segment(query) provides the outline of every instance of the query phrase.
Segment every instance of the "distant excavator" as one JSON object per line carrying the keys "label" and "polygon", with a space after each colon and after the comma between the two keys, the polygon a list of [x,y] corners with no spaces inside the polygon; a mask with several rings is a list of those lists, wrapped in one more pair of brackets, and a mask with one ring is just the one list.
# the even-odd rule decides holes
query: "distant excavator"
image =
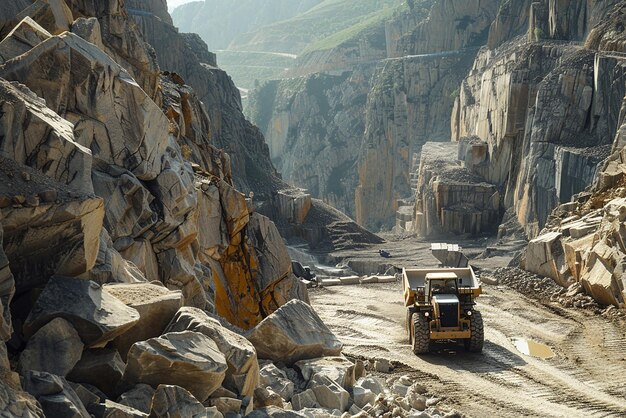
{"label": "distant excavator", "polygon": [[300,262],[296,261],[292,261],[292,270],[295,276],[299,278],[309,287],[317,287],[319,283],[316,274],[312,272],[309,266],[303,266]]}
{"label": "distant excavator", "polygon": [[431,251],[440,262],[440,267],[435,269],[402,269],[405,304],[407,308],[407,331],[410,343],[415,354],[424,354],[430,352],[433,341],[444,340],[461,340],[468,352],[481,352],[484,344],[484,331],[481,313],[475,309],[475,299],[482,293],[481,285],[468,261],[458,245],[432,244]]}

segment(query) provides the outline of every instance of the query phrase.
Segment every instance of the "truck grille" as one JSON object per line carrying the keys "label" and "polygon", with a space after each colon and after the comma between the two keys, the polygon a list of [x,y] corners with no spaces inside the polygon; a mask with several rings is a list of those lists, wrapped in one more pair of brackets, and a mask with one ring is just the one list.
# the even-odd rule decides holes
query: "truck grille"
{"label": "truck grille", "polygon": [[458,327],[458,315],[459,303],[455,304],[440,304],[439,307],[441,327]]}

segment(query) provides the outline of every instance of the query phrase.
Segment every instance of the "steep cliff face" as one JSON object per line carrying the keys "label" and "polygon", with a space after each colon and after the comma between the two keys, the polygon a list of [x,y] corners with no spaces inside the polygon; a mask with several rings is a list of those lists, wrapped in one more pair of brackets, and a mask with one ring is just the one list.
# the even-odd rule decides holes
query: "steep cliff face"
{"label": "steep cliff face", "polygon": [[470,0],[466,1],[447,0],[443,1],[425,2],[418,2],[414,8],[430,7],[428,17],[423,20],[414,20],[415,10],[410,14],[401,15],[397,20],[388,21],[386,25],[388,44],[388,53],[390,57],[434,53],[446,51],[455,51],[483,45],[488,36],[489,28],[496,15],[500,1],[490,1]]}
{"label": "steep cliff face", "polygon": [[411,173],[417,169],[415,154],[419,155],[422,145],[427,141],[449,141],[449,130],[450,116],[455,93],[462,78],[471,64],[473,53],[453,52],[439,54],[391,59],[378,69],[374,76],[365,111],[365,131],[358,159],[358,184],[355,194],[355,209],[357,222],[375,229],[392,226],[401,200],[412,195]]}
{"label": "steep cliff face", "polygon": [[625,86],[623,76],[626,63],[621,56],[613,52],[622,50],[624,39],[624,4],[618,4],[590,33],[585,44],[595,54],[594,69],[594,95],[593,112],[605,114],[606,133],[612,141],[611,154],[602,164],[591,188],[574,196],[571,201],[561,204],[548,217],[545,227],[529,244],[522,264],[526,269],[552,278],[564,286],[581,286],[601,304],[618,306],[626,301],[626,283],[624,279],[624,263],[626,259],[624,212],[626,208],[624,181],[625,166],[624,103]]}
{"label": "steep cliff face", "polygon": [[[494,50],[486,49],[480,53],[469,76],[463,81],[453,114],[452,135],[454,140],[475,135],[487,144],[487,161],[476,170],[487,181],[503,189],[503,206],[514,209],[518,220],[530,237],[536,236],[554,207],[568,200],[592,182],[600,162],[606,157],[616,129],[616,122],[620,111],[623,88],[614,85],[620,71],[615,69],[615,64],[578,45],[551,42],[547,39],[579,40],[600,12],[586,4],[574,4],[577,14],[573,15],[553,2],[531,4],[528,32],[523,43],[514,42],[506,43]],[[505,4],[491,29],[499,34],[491,36],[492,40],[501,36],[499,24],[510,11],[511,5]],[[577,20],[572,17],[582,15],[589,20]],[[612,92],[609,85],[618,88]]]}
{"label": "steep cliff face", "polygon": [[364,130],[362,113],[368,92],[368,82],[372,69],[362,69],[336,75],[318,74],[280,82],[270,82],[260,88],[251,99],[251,108],[256,110],[250,117],[265,133],[271,156],[278,170],[289,183],[305,188],[314,196],[320,197],[326,202],[348,214],[354,214],[353,191],[357,183],[354,168],[357,156],[353,151],[359,148],[361,139],[358,133]]}
{"label": "steep cliff face", "polygon": [[[205,44],[194,35],[180,34],[176,28],[159,17],[159,2],[145,2],[132,0],[127,2],[128,8],[142,7],[141,12],[132,14],[147,42],[154,46],[160,67],[180,74],[186,83],[194,89],[199,99],[203,102],[208,115],[208,139],[214,145],[230,153],[235,185],[245,193],[253,190],[261,196],[266,197],[275,189],[280,182],[271,163],[266,144],[260,131],[246,120],[242,113],[241,99],[239,92],[228,75],[217,67],[214,55],[209,53]],[[154,4],[153,8],[148,6]]]}

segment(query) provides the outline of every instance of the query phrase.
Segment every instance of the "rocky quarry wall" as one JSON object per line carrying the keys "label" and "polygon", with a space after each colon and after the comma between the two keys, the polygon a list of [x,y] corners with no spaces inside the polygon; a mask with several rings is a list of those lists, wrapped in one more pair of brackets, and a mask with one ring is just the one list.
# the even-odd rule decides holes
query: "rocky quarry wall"
{"label": "rocky quarry wall", "polygon": [[564,286],[582,285],[585,291],[602,304],[619,306],[626,302],[625,284],[623,268],[626,255],[624,244],[624,213],[626,206],[624,190],[624,120],[623,104],[624,86],[622,78],[624,62],[622,56],[624,49],[623,13],[626,6],[620,3],[597,25],[593,28],[586,40],[585,47],[595,52],[596,87],[603,90],[605,99],[597,109],[610,115],[610,133],[614,135],[610,156],[604,160],[591,187],[581,193],[575,195],[572,200],[559,205],[550,215],[544,228],[529,244],[521,264],[528,270],[552,278]]}
{"label": "rocky quarry wall", "polygon": [[[0,11],[0,349],[0,415],[14,417],[207,416],[246,413],[272,406],[277,414],[294,393],[292,379],[271,363],[281,361],[298,384],[297,395],[309,388],[308,406],[347,410],[355,401],[313,365],[295,363],[332,355],[347,366],[346,389],[355,385],[354,364],[340,356],[341,344],[309,306],[306,288],[292,273],[290,256],[275,224],[255,210],[255,202],[236,188],[259,191],[255,198],[267,197],[289,224],[305,223],[310,211],[326,214],[329,209],[304,197],[294,204],[281,189],[287,186],[277,177],[261,134],[241,114],[239,96],[227,75],[210,63],[214,57],[193,36],[179,35],[171,26],[164,2],[19,0]],[[185,69],[200,89],[195,91],[178,72],[161,71],[163,64]],[[164,58],[159,48],[173,48],[174,53]],[[302,381],[297,370],[310,370]],[[217,146],[230,143],[229,153]]]}
{"label": "rocky quarry wall", "polygon": [[[429,140],[446,141],[450,138],[449,127],[451,111],[459,84],[468,71],[486,30],[497,11],[498,1],[475,1],[440,0],[427,3],[426,8],[407,9],[375,30],[366,32],[358,41],[353,39],[331,49],[300,57],[299,66],[291,70],[294,75],[314,72],[297,79],[269,83],[252,92],[247,113],[266,135],[274,161],[286,180],[310,191],[312,195],[334,205],[355,218],[359,224],[375,229],[392,226],[399,207],[414,200],[415,173],[422,144]],[[423,43],[415,41],[424,37],[428,40]]]}

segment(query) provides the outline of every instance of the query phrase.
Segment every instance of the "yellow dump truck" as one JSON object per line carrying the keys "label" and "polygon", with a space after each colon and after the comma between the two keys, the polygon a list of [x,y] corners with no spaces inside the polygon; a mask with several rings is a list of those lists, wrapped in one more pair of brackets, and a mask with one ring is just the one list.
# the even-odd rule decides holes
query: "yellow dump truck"
{"label": "yellow dump truck", "polygon": [[402,268],[405,304],[407,308],[407,331],[412,348],[415,354],[423,354],[429,352],[433,341],[442,340],[463,340],[466,351],[475,352],[482,352],[484,340],[483,323],[481,313],[475,309],[475,300],[481,293],[481,284],[471,267],[459,268],[413,269]]}

